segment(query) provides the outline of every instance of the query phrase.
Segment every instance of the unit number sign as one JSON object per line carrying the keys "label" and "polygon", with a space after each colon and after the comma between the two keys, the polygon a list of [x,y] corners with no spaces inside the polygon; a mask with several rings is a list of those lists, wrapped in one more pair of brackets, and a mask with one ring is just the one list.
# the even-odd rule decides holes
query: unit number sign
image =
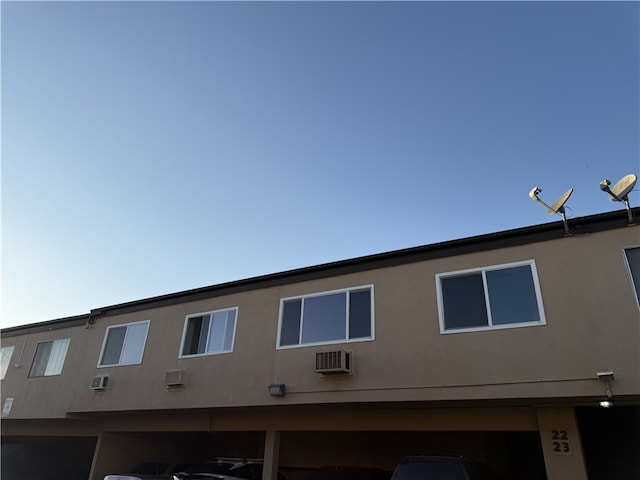
{"label": "unit number sign", "polygon": [[552,450],[555,455],[571,455],[572,453],[568,430],[563,428],[556,428],[551,430],[551,440]]}

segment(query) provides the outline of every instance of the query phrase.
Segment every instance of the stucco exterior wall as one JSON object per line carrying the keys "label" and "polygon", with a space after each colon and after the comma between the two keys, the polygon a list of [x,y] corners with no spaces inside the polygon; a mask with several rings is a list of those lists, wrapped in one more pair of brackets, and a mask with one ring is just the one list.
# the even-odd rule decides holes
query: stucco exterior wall
{"label": "stucco exterior wall", "polygon": [[[250,291],[95,319],[96,323],[2,339],[4,345],[15,344],[12,363],[2,384],[2,397],[14,397],[10,418],[63,418],[68,412],[115,411],[348,402],[434,401],[523,398],[597,397],[604,391],[595,378],[596,371],[615,370],[615,395],[640,395],[640,329],[639,314],[622,254],[623,247],[638,244],[638,228],[627,228],[414,263]],[[486,331],[441,334],[439,329],[435,274],[534,259],[537,269],[547,325]],[[277,349],[278,319],[281,298],[363,285],[374,285],[375,338],[368,341]],[[178,358],[186,314],[239,306],[234,352],[189,358]],[[98,359],[107,326],[150,320],[142,364],[97,368]],[[28,378],[37,342],[71,337],[63,372],[60,376]],[[313,371],[316,352],[339,349],[353,352],[353,374],[323,377]],[[185,388],[166,389],[163,374],[170,369],[185,369],[187,379]],[[109,375],[109,387],[103,391],[91,391],[87,385],[95,375]],[[270,398],[266,387],[271,383],[286,383],[286,397]]]}

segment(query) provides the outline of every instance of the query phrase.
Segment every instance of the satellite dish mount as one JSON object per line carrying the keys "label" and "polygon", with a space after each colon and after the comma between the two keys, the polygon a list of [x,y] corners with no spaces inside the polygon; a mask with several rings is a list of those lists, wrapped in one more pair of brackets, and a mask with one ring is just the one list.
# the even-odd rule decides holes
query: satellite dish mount
{"label": "satellite dish mount", "polygon": [[610,201],[623,202],[626,208],[628,216],[629,224],[634,224],[633,217],[629,202],[628,195],[633,189],[637,181],[637,177],[633,174],[629,174],[621,179],[610,190],[609,185],[612,183],[607,179],[600,182],[600,189],[610,195]]}
{"label": "satellite dish mount", "polygon": [[548,213],[552,215],[555,214],[559,214],[562,216],[565,232],[565,234],[570,235],[570,230],[569,229],[564,205],[573,192],[572,188],[568,190],[550,206],[548,205],[539,198],[538,195],[542,190],[536,186],[529,193],[530,198],[535,201],[540,203],[548,209]]}

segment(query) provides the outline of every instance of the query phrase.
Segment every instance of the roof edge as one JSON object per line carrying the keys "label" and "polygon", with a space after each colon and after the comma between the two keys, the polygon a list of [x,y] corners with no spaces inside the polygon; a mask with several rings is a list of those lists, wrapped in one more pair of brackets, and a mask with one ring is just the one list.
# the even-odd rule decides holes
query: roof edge
{"label": "roof edge", "polygon": [[82,325],[85,325],[91,321],[91,316],[88,314],[81,314],[83,315],[78,315],[29,324],[4,328],[0,330],[2,337],[11,337],[19,335],[48,331]]}
{"label": "roof edge", "polygon": [[[548,223],[434,243],[294,269],[166,294],[93,309],[87,314],[0,329],[3,336],[11,336],[19,334],[50,330],[94,322],[96,318],[132,312],[258,289],[322,278],[422,261],[539,242],[572,237],[603,231],[640,225],[639,223],[629,224],[626,210],[614,211],[570,219],[569,224],[571,231],[570,235],[565,233],[562,221]],[[636,207],[632,209],[635,218],[640,217],[640,207]]]}

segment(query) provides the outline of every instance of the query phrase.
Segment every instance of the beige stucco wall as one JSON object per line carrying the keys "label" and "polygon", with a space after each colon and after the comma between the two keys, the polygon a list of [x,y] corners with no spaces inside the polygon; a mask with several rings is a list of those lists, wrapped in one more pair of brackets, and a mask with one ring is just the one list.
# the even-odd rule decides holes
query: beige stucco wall
{"label": "beige stucco wall", "polygon": [[[10,396],[15,399],[8,418],[61,418],[72,412],[147,410],[354,402],[481,400],[529,398],[541,402],[573,397],[595,398],[603,393],[603,386],[594,379],[597,371],[615,370],[614,395],[640,395],[640,316],[623,259],[622,247],[639,244],[638,226],[592,234],[576,235],[556,240],[450,257],[263,289],[114,316],[97,317],[95,324],[2,339],[4,345],[16,345],[10,367],[2,384],[2,400]],[[439,273],[527,260],[536,261],[547,324],[542,326],[441,335],[439,330],[435,277]],[[276,350],[280,298],[362,285],[373,285],[375,298],[375,339],[371,341]],[[179,359],[179,351],[186,314],[236,306],[240,307],[233,353]],[[107,326],[145,320],[151,320],[142,364],[97,368],[98,358]],[[62,375],[53,377],[27,378],[37,342],[72,337]],[[315,352],[343,348],[353,351],[354,374],[323,378],[313,371]],[[164,388],[164,371],[177,368],[187,370],[187,387],[171,389]],[[91,391],[88,386],[91,377],[108,374],[111,382],[104,392]],[[270,397],[266,387],[271,383],[286,383],[287,395],[280,398]]]}

